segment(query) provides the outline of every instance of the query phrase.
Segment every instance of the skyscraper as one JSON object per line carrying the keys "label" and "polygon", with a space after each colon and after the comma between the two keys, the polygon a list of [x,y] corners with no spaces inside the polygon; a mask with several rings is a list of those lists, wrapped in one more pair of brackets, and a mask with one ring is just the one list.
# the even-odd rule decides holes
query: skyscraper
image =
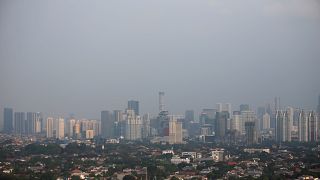
{"label": "skyscraper", "polygon": [[242,128],[243,126],[241,124],[241,116],[240,111],[234,111],[233,114],[231,124],[231,128],[232,130],[236,130],[238,133],[242,132]]}
{"label": "skyscraper", "polygon": [[128,109],[130,110],[134,110],[135,114],[138,115],[139,115],[139,101],[131,100],[129,101],[128,102]]}
{"label": "skyscraper", "polygon": [[276,113],[276,141],[279,142],[286,142],[284,141],[290,142],[291,140],[292,121],[293,119],[293,110],[289,108],[287,109],[289,110],[282,112],[284,111],[278,110]]}
{"label": "skyscraper", "polygon": [[125,139],[130,140],[140,140],[142,137],[142,122],[140,116],[137,116],[134,111],[135,110],[129,110],[129,108],[126,112],[126,117],[125,122],[126,120],[126,125],[125,130],[126,128],[125,135]]}
{"label": "skyscraper", "polygon": [[263,123],[262,129],[266,130],[264,129],[270,129],[270,117],[269,113],[266,113],[263,115],[262,122],[263,120],[262,125]]}
{"label": "skyscraper", "polygon": [[225,135],[227,130],[227,121],[229,118],[229,113],[226,111],[222,111],[224,112],[217,112],[216,115],[216,123],[215,132],[216,136],[220,138],[224,138]]}
{"label": "skyscraper", "polygon": [[103,137],[106,138],[112,138],[114,134],[114,121],[112,117],[112,114],[108,111],[102,111],[101,114],[101,132]]}
{"label": "skyscraper", "polygon": [[27,112],[27,123],[26,121],[27,125],[26,128],[27,128],[26,132],[29,134],[31,134],[40,133],[41,131],[41,114],[38,112]]}
{"label": "skyscraper", "polygon": [[185,119],[187,122],[191,122],[194,121],[194,111],[192,110],[187,110],[185,113]]}
{"label": "skyscraper", "polygon": [[247,104],[241,104],[240,107],[240,111],[249,111],[250,109],[249,110],[249,105]]}
{"label": "skyscraper", "polygon": [[13,129],[13,109],[11,108],[4,108],[4,132],[7,133],[11,133]]}
{"label": "skyscraper", "polygon": [[64,130],[65,126],[64,127],[65,123],[63,118],[58,118],[57,121],[58,125],[57,123],[58,127],[57,125],[57,132],[56,136],[57,134],[56,138],[61,139],[63,139],[65,136]]}
{"label": "skyscraper", "polygon": [[164,98],[165,93],[163,92],[159,92],[159,112],[165,111]]}
{"label": "skyscraper", "polygon": [[256,133],[255,122],[245,122],[245,126],[246,138],[246,143],[247,145],[251,145],[256,143]]}
{"label": "skyscraper", "polygon": [[14,133],[18,134],[22,134],[24,133],[25,123],[25,113],[23,112],[15,112],[14,115]]}
{"label": "skyscraper", "polygon": [[312,142],[316,142],[318,139],[318,130],[317,126],[318,122],[317,115],[314,111],[310,111],[312,112],[309,112],[308,117],[308,131],[309,129],[308,136],[308,141]]}
{"label": "skyscraper", "polygon": [[299,115],[298,130],[298,138],[300,142],[307,142],[308,140],[308,118],[305,113],[304,110],[301,110]]}
{"label": "skyscraper", "polygon": [[217,103],[216,106],[216,108],[217,112],[221,112],[226,111],[230,114],[231,114],[231,104],[229,103],[224,103],[226,104],[221,103]]}
{"label": "skyscraper", "polygon": [[285,140],[285,121],[283,112],[279,110],[277,110],[276,115],[276,125],[275,134],[275,138],[277,142],[284,142]]}
{"label": "skyscraper", "polygon": [[54,132],[54,118],[50,117],[47,118],[46,127],[46,132],[47,138],[51,138],[55,137]]}
{"label": "skyscraper", "polygon": [[182,133],[182,123],[177,121],[177,118],[174,116],[170,116],[169,125],[169,143],[172,144],[181,144],[183,142]]}

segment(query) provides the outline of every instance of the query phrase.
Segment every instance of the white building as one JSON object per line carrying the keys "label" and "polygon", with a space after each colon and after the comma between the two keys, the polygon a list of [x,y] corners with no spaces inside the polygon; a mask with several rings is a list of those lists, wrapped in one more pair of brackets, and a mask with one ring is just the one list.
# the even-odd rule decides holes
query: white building
{"label": "white building", "polygon": [[135,114],[134,110],[126,110],[125,121],[126,121],[126,125],[125,130],[126,128],[125,139],[128,140],[140,140],[142,137],[142,121],[140,117]]}
{"label": "white building", "polygon": [[188,158],[182,158],[178,156],[174,156],[173,158],[172,156],[171,163],[173,164],[188,163],[190,163],[190,159]]}
{"label": "white building", "polygon": [[219,162],[224,161],[224,149],[216,149],[212,150],[212,157],[214,161],[215,162]]}
{"label": "white building", "polygon": [[57,123],[57,131],[56,138],[61,139],[63,139],[65,137],[65,133],[64,129],[65,127],[65,123],[63,118],[58,118],[57,121],[58,125]]}
{"label": "white building", "polygon": [[270,115],[267,113],[266,112],[263,116],[262,128],[263,130],[270,129]]}
{"label": "white building", "polygon": [[176,116],[170,116],[169,125],[169,143],[172,144],[179,144],[183,143],[182,124],[181,122],[178,122]]}
{"label": "white building", "polygon": [[50,138],[54,137],[53,130],[54,132],[54,118],[50,117],[47,118],[46,126],[46,130],[47,138]]}

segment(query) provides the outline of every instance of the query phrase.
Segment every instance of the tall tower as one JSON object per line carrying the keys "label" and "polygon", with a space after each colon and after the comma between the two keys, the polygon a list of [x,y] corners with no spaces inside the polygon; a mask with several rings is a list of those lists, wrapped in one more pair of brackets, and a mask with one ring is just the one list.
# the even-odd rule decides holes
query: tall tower
{"label": "tall tower", "polygon": [[298,137],[300,142],[307,142],[308,140],[308,117],[307,117],[305,112],[302,109],[299,115],[298,130]]}
{"label": "tall tower", "polygon": [[317,112],[319,115],[320,117],[320,94],[318,97],[318,101]]}
{"label": "tall tower", "polygon": [[54,129],[54,119],[55,118],[49,117],[48,116],[46,126],[46,130],[47,138],[52,138],[54,137],[53,133]]}
{"label": "tall tower", "polygon": [[23,112],[15,112],[14,115],[14,131],[16,134],[20,134],[24,133],[24,129],[25,125],[24,127],[25,119],[25,113]]}
{"label": "tall tower", "polygon": [[4,132],[7,133],[11,133],[13,129],[13,109],[11,108],[4,108]]}
{"label": "tall tower", "polygon": [[245,122],[245,126],[246,138],[246,143],[247,145],[251,145],[256,143],[256,137],[255,122]]}
{"label": "tall tower", "polygon": [[58,136],[55,138],[63,139],[65,135],[64,132],[64,125],[65,123],[63,118],[58,118],[57,120],[58,126],[57,130],[58,130],[56,135]]}
{"label": "tall tower", "polygon": [[159,110],[160,112],[165,111],[164,98],[165,93],[163,92],[159,92]]}
{"label": "tall tower", "polygon": [[37,113],[35,112],[27,112],[27,127],[26,132],[29,134],[40,133],[41,131],[41,115],[38,111]]}
{"label": "tall tower", "polygon": [[315,112],[314,111],[310,111],[312,112],[309,112],[308,119],[308,131],[309,129],[308,136],[308,140],[312,142],[316,142],[318,139],[318,135],[317,122],[318,124],[317,120],[317,116]]}
{"label": "tall tower", "polygon": [[108,111],[102,111],[101,114],[101,132],[103,137],[105,138],[109,138],[113,137],[113,130],[114,122],[112,116],[112,114]]}
{"label": "tall tower", "polygon": [[129,101],[128,102],[128,110],[134,110],[135,114],[138,115],[139,115],[139,101],[131,100]]}

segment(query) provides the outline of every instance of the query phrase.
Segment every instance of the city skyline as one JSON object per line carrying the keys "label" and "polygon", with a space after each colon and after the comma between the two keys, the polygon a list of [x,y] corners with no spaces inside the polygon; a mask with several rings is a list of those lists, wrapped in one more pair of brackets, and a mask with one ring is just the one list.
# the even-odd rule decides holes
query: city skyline
{"label": "city skyline", "polygon": [[158,109],[156,92],[161,91],[166,92],[165,107],[174,113],[182,113],[187,109],[193,109],[199,112],[204,107],[213,107],[220,102],[229,102],[236,105],[243,103],[257,106],[272,102],[272,97],[281,97],[281,103],[308,109],[314,109],[320,86],[317,80],[319,76],[320,18],[318,1],[260,1],[225,2],[208,0],[200,2],[178,0],[153,2],[142,0],[138,2],[96,2],[88,4],[84,1],[57,2],[53,1],[34,1],[26,3],[5,0],[0,3],[0,26],[3,27],[0,32],[0,107],[14,107],[19,111],[29,111],[73,113],[80,116],[99,117],[99,109],[122,109],[128,99],[135,99],[141,102],[140,108],[142,112],[156,113]]}

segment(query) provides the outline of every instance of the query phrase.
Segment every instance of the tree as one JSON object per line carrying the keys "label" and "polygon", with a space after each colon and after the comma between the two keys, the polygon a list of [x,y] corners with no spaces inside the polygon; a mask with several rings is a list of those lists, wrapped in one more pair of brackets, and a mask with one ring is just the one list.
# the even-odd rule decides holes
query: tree
{"label": "tree", "polygon": [[123,180],[136,180],[135,176],[131,175],[125,175],[123,178]]}

